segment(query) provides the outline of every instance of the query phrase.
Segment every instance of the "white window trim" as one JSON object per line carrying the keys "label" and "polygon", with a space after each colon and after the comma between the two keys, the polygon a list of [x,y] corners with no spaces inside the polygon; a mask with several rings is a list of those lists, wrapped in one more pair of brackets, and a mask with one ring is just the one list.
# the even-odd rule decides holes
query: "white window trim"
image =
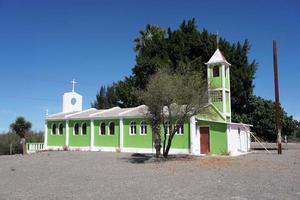
{"label": "white window trim", "polygon": [[[73,127],[73,135],[75,136],[79,136],[80,134],[80,128],[79,123],[76,122]],[[77,123],[79,127],[79,129],[78,132],[79,130],[78,135],[76,134],[75,133],[75,127]]]}
{"label": "white window trim", "polygon": [[[115,127],[115,123],[112,121],[111,120],[108,124],[108,135],[110,136],[114,136],[115,134],[115,130],[116,132]],[[114,123],[114,134],[111,134],[110,129],[110,124],[113,123]]]}
{"label": "white window trim", "polygon": [[56,135],[58,134],[53,134],[53,127],[55,124],[56,128],[57,129],[56,123],[53,123],[51,127],[51,135]]}
{"label": "white window trim", "polygon": [[[183,132],[181,128],[179,128],[178,132],[175,133],[175,135],[182,136],[184,135],[184,124],[185,123],[181,124],[183,128]],[[176,127],[178,124],[178,120],[175,124]],[[182,132],[182,133],[181,134],[181,132]]]}
{"label": "white window trim", "polygon": [[142,123],[144,122],[145,123],[145,127],[148,132],[148,127],[146,126],[148,126],[146,121],[141,121],[140,126],[140,135],[144,136],[148,134],[149,133],[142,133],[143,127]]}
{"label": "white window trim", "polygon": [[[137,135],[137,123],[135,121],[131,121],[129,124],[129,135],[133,136]],[[130,124],[135,123],[135,131],[136,133],[135,134],[131,132],[131,127],[132,125]]]}
{"label": "white window trim", "polygon": [[61,136],[63,135],[63,129],[61,134],[60,132],[60,125],[62,125],[64,129],[63,123],[59,123],[58,126],[58,135]]}
{"label": "white window trim", "polygon": [[166,134],[167,136],[170,135],[170,128],[172,125],[170,121],[169,120],[165,122],[163,126],[163,131],[165,131],[166,122],[170,123],[169,124],[167,128],[167,133]]}
{"label": "white window trim", "polygon": [[[101,136],[105,136],[106,134],[106,126],[105,121],[104,123],[103,121],[99,123],[99,131],[98,135]],[[101,127],[103,123],[105,127],[104,134],[102,134]]]}
{"label": "white window trim", "polygon": [[[81,136],[86,136],[88,135],[87,132],[87,124],[88,123],[84,122],[82,122],[80,127],[80,131],[81,135],[80,133]],[[83,124],[85,123],[86,125],[86,134],[84,135],[83,132]]]}

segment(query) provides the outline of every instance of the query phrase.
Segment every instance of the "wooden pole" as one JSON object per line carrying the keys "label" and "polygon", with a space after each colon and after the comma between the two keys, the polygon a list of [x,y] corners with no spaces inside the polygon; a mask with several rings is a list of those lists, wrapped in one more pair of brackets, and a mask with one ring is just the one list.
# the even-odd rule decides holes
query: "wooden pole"
{"label": "wooden pole", "polygon": [[276,126],[278,147],[278,154],[282,154],[282,150],[281,133],[281,128],[280,111],[279,94],[278,74],[277,57],[277,49],[276,42],[277,41],[273,40],[273,54],[274,70],[274,74],[275,92],[275,112]]}

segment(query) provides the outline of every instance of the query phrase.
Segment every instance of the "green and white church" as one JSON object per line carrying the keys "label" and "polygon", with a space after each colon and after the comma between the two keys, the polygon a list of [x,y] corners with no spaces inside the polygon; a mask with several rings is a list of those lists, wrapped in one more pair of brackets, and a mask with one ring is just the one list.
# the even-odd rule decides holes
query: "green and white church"
{"label": "green and white church", "polygon": [[[143,105],[131,108],[124,108],[116,107],[100,110],[93,108],[82,110],[82,96],[74,91],[74,81],[73,83],[73,91],[63,94],[63,101],[62,112],[46,116],[45,125],[44,149],[49,150],[60,150],[65,149],[74,150],[97,151],[129,152],[136,153],[155,153],[152,134],[152,129],[146,116],[147,110],[147,106]],[[167,122],[161,125],[161,134],[171,126],[179,125],[180,129],[174,137],[170,152],[172,154],[211,155],[238,155],[247,153],[250,149],[250,125],[231,122],[230,68],[230,64],[226,60],[218,48],[207,63],[207,72],[209,99],[205,108],[207,112],[201,113],[192,117],[183,124],[176,124],[176,122]]]}

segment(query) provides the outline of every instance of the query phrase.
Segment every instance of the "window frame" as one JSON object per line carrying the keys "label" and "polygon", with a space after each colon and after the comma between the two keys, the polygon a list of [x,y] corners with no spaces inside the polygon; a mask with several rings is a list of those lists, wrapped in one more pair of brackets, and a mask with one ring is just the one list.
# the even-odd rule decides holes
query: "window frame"
{"label": "window frame", "polygon": [[[80,129],[81,131],[81,135],[83,136],[87,136],[87,123],[86,122],[82,122],[81,125]],[[85,125],[85,134],[83,134],[83,125]]]}
{"label": "window frame", "polygon": [[[57,135],[57,126],[56,123],[53,123],[51,127],[51,135]],[[55,128],[55,133],[53,132],[53,130]],[[55,126],[55,127],[54,127]]]}
{"label": "window frame", "polygon": [[[129,135],[137,135],[137,123],[135,121],[131,121],[129,124]],[[135,133],[132,133],[132,126],[134,126],[134,127]],[[134,122],[134,125],[133,124]]]}
{"label": "window frame", "polygon": [[[106,126],[105,122],[100,122],[99,127],[99,135],[101,136],[105,136],[106,134]],[[102,125],[104,125],[104,134],[102,131]]]}
{"label": "window frame", "polygon": [[[80,127],[79,123],[76,122],[74,125],[73,130],[73,135],[75,136],[79,136],[80,134]],[[76,133],[76,125],[78,125],[78,130],[76,135]]]}
{"label": "window frame", "polygon": [[[168,120],[164,122],[164,135],[166,130],[167,130],[167,131],[166,135],[170,135],[170,129],[172,125],[170,121]],[[165,125],[168,123],[168,126]]]}
{"label": "window frame", "polygon": [[[220,77],[220,66],[218,65],[216,65],[212,67],[212,76],[213,78],[218,77]],[[217,75],[215,75],[215,72],[217,72]],[[215,70],[216,69],[218,70]]]}
{"label": "window frame", "polygon": [[175,134],[178,135],[182,136],[183,134],[184,136],[184,123],[179,123],[177,120],[175,125],[176,127],[180,125],[181,126]]}
{"label": "window frame", "polygon": [[143,120],[140,122],[140,135],[147,135],[148,130],[146,129],[148,129],[147,124],[147,122]]}
{"label": "window frame", "polygon": [[[58,135],[63,135],[63,131],[64,127],[63,123],[59,123],[58,128]],[[60,130],[60,129],[62,125],[62,130]]]}
{"label": "window frame", "polygon": [[[109,128],[108,132],[108,135],[111,135],[111,136],[115,135],[115,124],[113,121],[109,122],[108,130]],[[112,135],[111,129],[111,124],[113,124],[113,133]]]}

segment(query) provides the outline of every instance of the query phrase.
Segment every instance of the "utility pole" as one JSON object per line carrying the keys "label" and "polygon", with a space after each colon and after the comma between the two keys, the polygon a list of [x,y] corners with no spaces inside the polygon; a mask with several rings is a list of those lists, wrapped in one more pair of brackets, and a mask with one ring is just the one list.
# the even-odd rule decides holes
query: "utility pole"
{"label": "utility pole", "polygon": [[281,133],[281,126],[280,113],[279,96],[279,92],[278,75],[277,57],[277,51],[276,42],[277,41],[273,40],[273,54],[274,70],[274,74],[275,92],[275,112],[276,126],[278,147],[278,154],[282,154],[282,150]]}

